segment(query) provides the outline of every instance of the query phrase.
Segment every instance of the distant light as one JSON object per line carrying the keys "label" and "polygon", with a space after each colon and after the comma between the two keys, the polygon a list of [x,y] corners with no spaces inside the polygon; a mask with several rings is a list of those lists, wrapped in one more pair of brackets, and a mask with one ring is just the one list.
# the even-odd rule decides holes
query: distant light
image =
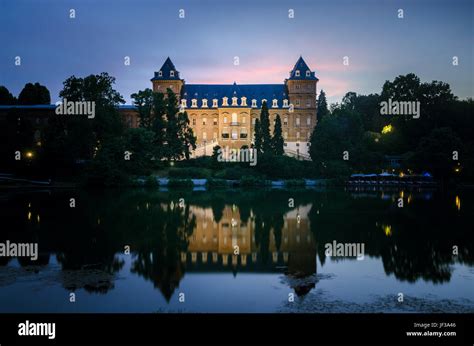
{"label": "distant light", "polygon": [[403,177],[406,175],[402,172],[400,172],[399,177]]}
{"label": "distant light", "polygon": [[455,200],[455,204],[457,209],[460,210],[461,208],[461,201],[458,195],[457,197],[456,195]]}
{"label": "distant light", "polygon": [[393,128],[391,124],[384,126],[381,133],[384,134],[389,133],[393,131]]}
{"label": "distant light", "polygon": [[33,156],[33,152],[29,151],[27,152],[26,153],[26,157],[28,158],[32,158]]}

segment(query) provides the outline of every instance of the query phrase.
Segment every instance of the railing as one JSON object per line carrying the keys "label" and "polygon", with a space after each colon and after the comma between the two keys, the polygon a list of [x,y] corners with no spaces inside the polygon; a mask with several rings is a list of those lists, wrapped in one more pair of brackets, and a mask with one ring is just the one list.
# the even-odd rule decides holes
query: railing
{"label": "railing", "polygon": [[300,160],[312,161],[310,155],[301,153],[290,149],[286,149],[285,147],[284,151],[287,156],[294,157]]}

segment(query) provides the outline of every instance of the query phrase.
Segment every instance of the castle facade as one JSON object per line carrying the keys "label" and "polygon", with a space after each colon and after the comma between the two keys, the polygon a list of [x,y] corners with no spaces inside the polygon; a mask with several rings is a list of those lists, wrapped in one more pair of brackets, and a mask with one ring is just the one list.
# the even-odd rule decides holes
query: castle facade
{"label": "castle facade", "polygon": [[160,70],[156,72],[151,80],[153,87],[153,91],[165,93],[168,87],[177,95],[181,110],[186,111],[192,128],[197,139],[197,146],[194,156],[211,155],[213,146],[219,145],[223,148],[240,149],[243,145],[250,147],[254,141],[254,131],[255,121],[259,118],[263,102],[267,102],[272,132],[276,115],[280,116],[282,124],[282,131],[285,143],[284,148],[287,155],[308,158],[309,140],[313,129],[316,124],[317,104],[316,100],[318,79],[308,66],[301,56],[282,84],[204,84],[186,84],[170,58],[167,58]]}

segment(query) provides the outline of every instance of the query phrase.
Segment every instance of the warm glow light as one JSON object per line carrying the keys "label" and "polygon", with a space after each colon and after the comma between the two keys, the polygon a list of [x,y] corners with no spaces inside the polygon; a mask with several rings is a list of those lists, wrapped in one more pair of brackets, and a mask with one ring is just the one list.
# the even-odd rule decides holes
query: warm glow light
{"label": "warm glow light", "polygon": [[385,225],[383,226],[384,232],[387,237],[392,235],[392,233],[391,226],[389,225]]}
{"label": "warm glow light", "polygon": [[461,206],[461,202],[459,196],[456,196],[455,199],[455,204],[458,210],[460,210]]}
{"label": "warm glow light", "polygon": [[26,157],[28,158],[32,158],[33,157],[33,153],[31,151],[27,151],[29,152],[26,152]]}
{"label": "warm glow light", "polygon": [[404,177],[404,173],[402,172],[400,172],[399,177]]}
{"label": "warm glow light", "polygon": [[31,220],[31,216],[32,216],[31,212],[28,212],[27,218],[29,219],[27,220]]}
{"label": "warm glow light", "polygon": [[391,124],[384,126],[382,130],[382,134],[384,134],[389,133],[393,131],[393,128]]}
{"label": "warm glow light", "polygon": [[456,167],[455,170],[456,173],[459,173],[460,172],[460,168],[458,167]]}

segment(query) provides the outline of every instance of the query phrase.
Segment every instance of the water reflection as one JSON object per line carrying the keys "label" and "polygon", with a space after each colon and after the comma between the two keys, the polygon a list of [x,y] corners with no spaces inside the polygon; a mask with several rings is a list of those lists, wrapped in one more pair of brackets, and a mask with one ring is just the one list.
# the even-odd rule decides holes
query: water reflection
{"label": "water reflection", "polygon": [[[455,197],[456,203],[453,207],[453,196],[431,191],[428,199],[426,191],[288,191],[284,190],[175,192],[132,190],[132,191],[39,193],[15,194],[3,197],[0,203],[0,216],[4,222],[0,235],[0,241],[38,242],[41,253],[37,262],[21,258],[19,264],[25,267],[33,265],[35,272],[50,264],[50,254],[54,254],[62,270],[62,287],[71,291],[82,289],[92,293],[105,293],[114,288],[117,275],[124,267],[123,255],[126,248],[130,248],[131,263],[130,272],[150,282],[169,301],[187,273],[232,272],[235,277],[244,272],[261,273],[280,273],[289,278],[288,285],[299,296],[305,295],[317,285],[317,257],[323,267],[327,261],[354,261],[354,258],[326,258],[323,245],[333,242],[365,243],[365,255],[382,261],[386,276],[394,275],[400,281],[415,282],[420,279],[436,283],[449,283],[454,263],[474,264],[473,234],[470,220],[473,210],[472,196],[464,192],[462,210],[459,193]],[[0,266],[8,266],[11,259],[0,257]],[[398,197],[408,201],[403,208],[397,206]],[[69,208],[70,197],[76,197],[76,208]],[[453,246],[458,246],[458,255],[453,255]],[[289,199],[295,199],[294,207],[289,206]]]}

